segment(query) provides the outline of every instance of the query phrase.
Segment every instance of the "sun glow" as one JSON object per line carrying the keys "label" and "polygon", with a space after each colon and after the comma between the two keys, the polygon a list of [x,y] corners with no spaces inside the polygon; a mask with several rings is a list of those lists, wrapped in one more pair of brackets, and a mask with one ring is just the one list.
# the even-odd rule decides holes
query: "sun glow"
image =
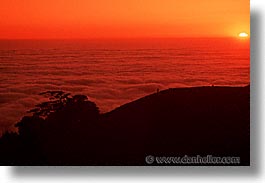
{"label": "sun glow", "polygon": [[17,0],[0,0],[0,39],[73,39],[108,38],[154,38],[191,37],[238,37],[237,33],[243,32],[249,32],[249,20],[250,16],[249,0],[239,0],[235,1],[227,0],[205,0],[201,1],[195,0],[187,0],[183,1],[171,0],[166,1],[164,0],[125,0],[99,0],[95,1],[83,0],[29,0],[25,1]]}
{"label": "sun glow", "polygon": [[245,38],[248,37],[248,34],[244,32],[242,32],[237,35],[241,38]]}

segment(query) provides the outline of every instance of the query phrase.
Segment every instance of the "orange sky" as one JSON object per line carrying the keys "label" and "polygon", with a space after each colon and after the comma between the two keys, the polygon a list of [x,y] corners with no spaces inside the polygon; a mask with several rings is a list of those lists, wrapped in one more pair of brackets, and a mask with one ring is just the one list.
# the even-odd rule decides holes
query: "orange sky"
{"label": "orange sky", "polygon": [[124,37],[128,38],[141,37],[193,37],[234,36],[243,31],[249,33],[250,26],[249,23],[250,13],[249,0],[1,0],[0,7],[0,38],[5,39],[24,39],[77,38],[120,38]]}

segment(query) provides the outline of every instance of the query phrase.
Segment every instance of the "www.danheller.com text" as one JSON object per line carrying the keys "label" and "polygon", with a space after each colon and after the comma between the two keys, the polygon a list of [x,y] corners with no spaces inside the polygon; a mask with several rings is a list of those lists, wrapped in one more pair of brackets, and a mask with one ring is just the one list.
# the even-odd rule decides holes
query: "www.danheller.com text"
{"label": "www.danheller.com text", "polygon": [[201,156],[202,155],[190,156],[187,155],[183,156],[174,156],[176,157],[168,156],[155,156],[149,155],[145,157],[145,160],[147,164],[183,164],[181,165],[190,164],[228,164],[226,165],[233,164],[240,164],[240,157],[229,156],[223,157],[215,156],[211,155]]}

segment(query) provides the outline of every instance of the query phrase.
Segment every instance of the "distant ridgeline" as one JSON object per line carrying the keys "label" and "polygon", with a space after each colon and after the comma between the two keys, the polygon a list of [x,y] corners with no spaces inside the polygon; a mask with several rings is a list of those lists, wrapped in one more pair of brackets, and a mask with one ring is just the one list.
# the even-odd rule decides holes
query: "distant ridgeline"
{"label": "distant ridgeline", "polygon": [[[222,157],[240,157],[240,163],[234,165],[249,165],[250,157],[250,87],[245,87],[198,87],[169,89],[152,94],[122,106],[108,113],[100,114],[98,107],[84,95],[73,95],[59,91],[49,91],[40,94],[49,97],[49,101],[37,105],[34,109],[30,110],[31,116],[25,116],[15,125],[18,129],[18,133],[12,132],[5,132],[0,139],[0,165],[150,165],[146,160],[146,156],[151,155],[155,157],[160,156],[170,157],[175,156],[205,156],[210,155]],[[198,163],[183,164],[184,165],[206,165]],[[151,162],[155,165],[161,165],[156,162]],[[164,165],[179,165],[177,164],[160,164]],[[205,164],[209,165],[224,165],[222,164]]]}

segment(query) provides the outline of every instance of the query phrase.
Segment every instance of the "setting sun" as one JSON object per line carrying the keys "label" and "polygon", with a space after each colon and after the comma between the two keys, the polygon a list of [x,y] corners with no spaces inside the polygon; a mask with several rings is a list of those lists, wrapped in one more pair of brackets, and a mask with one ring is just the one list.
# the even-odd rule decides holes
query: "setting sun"
{"label": "setting sun", "polygon": [[238,36],[242,38],[244,38],[248,37],[248,34],[244,32],[241,32],[241,34],[240,32]]}
{"label": "setting sun", "polygon": [[5,39],[75,39],[98,38],[113,38],[162,37],[232,37],[239,31],[249,32],[249,0],[239,0],[235,1],[227,0],[202,0],[204,1],[190,0],[182,1],[170,0],[166,1],[162,0],[144,0],[140,1],[130,0],[99,0],[95,1],[79,0],[48,0],[44,1],[38,0],[27,0],[26,2],[19,0],[1,0],[0,13],[0,38]]}
{"label": "setting sun", "polygon": [[[156,166],[250,166],[250,100],[251,96],[250,61],[251,56],[250,0],[114,0],[0,0],[0,166]],[[261,17],[255,12],[251,13],[257,24]]]}

